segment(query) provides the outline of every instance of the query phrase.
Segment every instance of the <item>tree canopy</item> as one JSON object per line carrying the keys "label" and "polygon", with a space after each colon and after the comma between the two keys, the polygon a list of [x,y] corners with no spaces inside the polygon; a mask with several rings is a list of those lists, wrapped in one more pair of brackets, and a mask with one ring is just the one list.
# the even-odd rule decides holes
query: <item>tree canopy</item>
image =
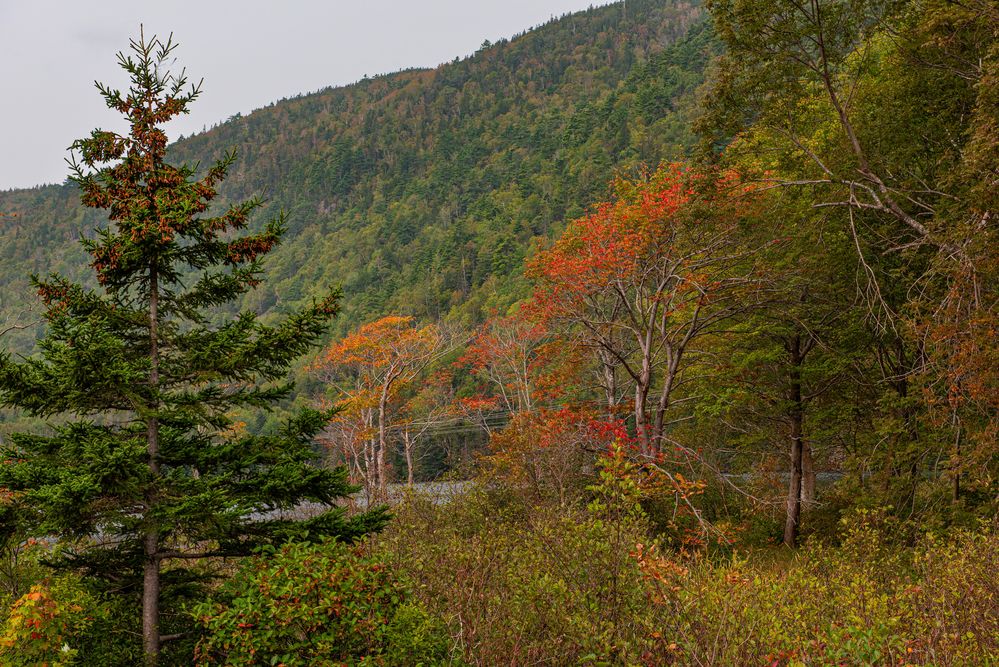
{"label": "tree canopy", "polygon": [[[185,564],[197,559],[247,555],[260,546],[315,534],[351,540],[379,527],[386,518],[381,510],[349,517],[336,501],[353,491],[343,470],[318,467],[313,438],[329,415],[306,409],[272,432],[248,434],[232,430],[234,409],[262,409],[287,396],[293,387],[285,380],[290,364],[318,341],[338,306],[335,290],[268,326],[250,312],[216,325],[208,323],[213,312],[261,283],[262,257],[280,241],[286,226],[283,216],[273,219],[258,233],[243,232],[259,198],[212,209],[218,186],[236,160],[231,153],[197,177],[193,166],[168,164],[163,123],[186,111],[200,89],[165,68],[174,43],[142,36],[118,60],[131,79],[127,92],[97,85],[108,106],[127,118],[128,134],[98,130],[74,144],[73,176],[86,206],[106,211],[110,223],[84,242],[99,288],[89,288],[57,275],[32,279],[45,308],[47,331],[37,356],[18,361],[9,352],[0,353],[0,402],[52,421],[47,431],[13,434],[4,446],[0,485],[13,495],[4,507],[8,528],[14,520],[31,536],[61,538],[60,563],[106,581],[118,594],[141,597],[145,659],[154,664],[160,650],[162,631],[159,603],[171,587],[203,577]],[[288,514],[307,502],[323,509],[302,520]]]}

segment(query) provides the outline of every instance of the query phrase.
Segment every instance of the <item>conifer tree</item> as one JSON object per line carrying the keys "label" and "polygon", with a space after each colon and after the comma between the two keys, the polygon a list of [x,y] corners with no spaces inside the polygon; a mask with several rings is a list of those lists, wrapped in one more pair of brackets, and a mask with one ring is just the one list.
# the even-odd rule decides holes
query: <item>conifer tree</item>
{"label": "conifer tree", "polygon": [[[132,81],[126,93],[96,84],[108,106],[128,119],[128,134],[97,130],[73,145],[72,173],[86,207],[106,210],[110,224],[82,242],[92,258],[96,290],[55,275],[32,280],[45,306],[48,329],[35,357],[18,360],[0,353],[0,403],[52,421],[49,433],[13,435],[5,445],[0,485],[10,490],[33,534],[57,537],[67,547],[57,562],[142,598],[143,647],[147,664],[155,664],[161,648],[160,600],[169,585],[189,582],[195,576],[187,564],[206,558],[242,556],[262,545],[319,535],[352,539],[381,527],[386,518],[382,509],[349,518],[334,502],[353,491],[343,470],[315,466],[314,437],[330,415],[305,409],[273,434],[248,435],[231,428],[233,411],[266,407],[288,395],[291,387],[285,380],[290,364],[317,342],[337,309],[338,293],[332,292],[269,327],[247,312],[216,326],[208,315],[257,285],[261,278],[260,258],[279,242],[285,230],[283,214],[252,234],[246,230],[252,212],[263,204],[258,198],[224,207],[211,204],[235,156],[230,153],[203,172],[192,166],[167,164],[164,123],[186,112],[201,90],[165,68],[175,44],[141,36],[117,59]],[[323,508],[314,518],[291,520],[282,512],[306,503]]]}

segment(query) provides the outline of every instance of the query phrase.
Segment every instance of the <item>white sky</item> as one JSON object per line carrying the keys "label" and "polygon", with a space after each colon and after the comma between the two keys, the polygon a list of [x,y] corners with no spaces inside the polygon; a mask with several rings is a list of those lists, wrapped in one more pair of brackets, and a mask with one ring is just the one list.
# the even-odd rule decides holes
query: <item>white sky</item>
{"label": "white sky", "polygon": [[95,79],[122,88],[127,83],[114,58],[143,23],[147,34],[174,35],[178,65],[186,67],[192,79],[204,78],[203,96],[192,106],[191,115],[170,123],[169,136],[188,135],[239,112],[244,114],[278,99],[409,67],[434,66],[474,52],[485,39],[506,38],[561,14],[603,4],[608,0],[286,0],[282,2],[257,0],[0,0],[0,190],[63,181],[68,173],[64,160],[67,147],[96,127],[119,128],[114,116],[92,85]]}

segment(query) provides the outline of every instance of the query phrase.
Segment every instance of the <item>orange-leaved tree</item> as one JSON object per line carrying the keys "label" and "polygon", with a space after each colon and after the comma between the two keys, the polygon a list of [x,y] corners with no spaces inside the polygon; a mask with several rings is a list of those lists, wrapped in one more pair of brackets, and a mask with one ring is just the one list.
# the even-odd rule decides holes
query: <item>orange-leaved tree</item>
{"label": "orange-leaved tree", "polygon": [[331,423],[326,435],[342,443],[341,449],[346,452],[354,470],[362,474],[368,492],[384,496],[389,476],[388,452],[399,429],[393,420],[399,418],[398,399],[405,390],[437,361],[455,348],[458,337],[441,325],[431,324],[421,327],[416,325],[414,318],[406,316],[387,316],[362,326],[355,332],[328,347],[314,366],[325,380],[337,389],[335,402],[342,410]]}
{"label": "orange-leaved tree", "polygon": [[488,482],[498,484],[524,494],[529,501],[550,500],[564,506],[575,493],[581,492],[592,471],[592,464],[597,454],[604,451],[613,443],[627,440],[627,435],[620,423],[601,420],[592,409],[575,407],[541,408],[534,411],[515,413],[506,428],[490,437],[489,451],[482,459],[484,477]]}
{"label": "orange-leaved tree", "polygon": [[734,316],[752,307],[762,298],[763,282],[755,264],[759,253],[745,244],[739,230],[754,206],[734,176],[701,174],[679,164],[670,164],[637,180],[618,179],[615,199],[599,205],[593,213],[572,222],[550,249],[538,253],[529,265],[528,274],[536,283],[532,309],[549,325],[577,337],[595,353],[608,407],[612,410],[625,401],[625,391],[631,388],[637,441],[642,454],[655,457],[662,453],[668,423],[667,414],[677,399],[676,393],[688,379],[684,373],[701,351],[699,344],[726,326]]}
{"label": "orange-leaved tree", "polygon": [[473,398],[462,401],[462,405],[491,406],[491,411],[498,415],[509,415],[536,410],[543,405],[570,400],[576,392],[579,381],[579,366],[578,349],[571,340],[553,334],[530,309],[522,308],[506,315],[493,314],[475,331],[465,352],[456,365],[466,367],[480,383],[479,391]]}
{"label": "orange-leaved tree", "polygon": [[505,411],[512,413],[532,410],[536,401],[535,370],[538,365],[539,353],[550,337],[546,330],[518,314],[503,316],[493,315],[476,330],[467,349],[460,362],[469,366],[474,376],[487,382],[490,391]]}

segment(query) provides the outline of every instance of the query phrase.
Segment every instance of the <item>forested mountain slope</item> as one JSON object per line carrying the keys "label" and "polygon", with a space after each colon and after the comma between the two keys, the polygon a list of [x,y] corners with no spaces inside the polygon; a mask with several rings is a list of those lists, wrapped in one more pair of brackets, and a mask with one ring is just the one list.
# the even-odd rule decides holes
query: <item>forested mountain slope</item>
{"label": "forested mountain slope", "polygon": [[[233,148],[239,157],[222,193],[226,200],[258,194],[268,199],[266,214],[286,210],[290,228],[283,245],[267,260],[267,280],[241,304],[265,315],[292,307],[333,285],[343,285],[345,306],[333,333],[340,333],[387,311],[474,321],[492,306],[509,303],[522,294],[522,261],[536,240],[547,238],[607,193],[608,183],[617,170],[632,170],[683,154],[694,140],[688,124],[695,92],[716,45],[698,4],[682,0],[629,0],[626,8],[620,3],[569,15],[435,69],[405,71],[282,101],[173,144],[175,159],[206,164]],[[34,300],[26,276],[53,271],[83,278],[86,259],[76,240],[98,223],[84,215],[72,185],[0,192],[0,307],[4,313],[18,312]],[[26,350],[39,331],[37,327],[9,334],[6,343]]]}

